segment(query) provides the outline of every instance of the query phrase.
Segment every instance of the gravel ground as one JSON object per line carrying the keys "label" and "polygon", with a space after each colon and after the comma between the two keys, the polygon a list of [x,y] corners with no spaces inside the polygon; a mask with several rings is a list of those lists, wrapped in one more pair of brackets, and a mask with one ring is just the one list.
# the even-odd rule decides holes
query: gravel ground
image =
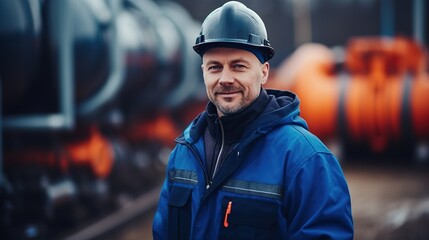
{"label": "gravel ground", "polygon": [[353,213],[355,225],[355,239],[363,239],[367,240],[378,239],[410,239],[414,240],[421,239],[429,239],[429,168],[426,166],[413,166],[395,165],[387,167],[386,164],[382,166],[348,166],[344,168],[351,192]]}

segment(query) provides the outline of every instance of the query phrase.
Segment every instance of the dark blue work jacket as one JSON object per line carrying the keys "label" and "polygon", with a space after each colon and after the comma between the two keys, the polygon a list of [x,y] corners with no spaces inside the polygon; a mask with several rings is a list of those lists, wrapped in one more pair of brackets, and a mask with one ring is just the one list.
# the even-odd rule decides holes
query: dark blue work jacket
{"label": "dark blue work jacket", "polygon": [[336,158],[319,139],[310,133],[304,120],[299,117],[299,100],[293,93],[281,91],[267,90],[270,98],[270,102],[260,116],[249,124],[233,150],[225,160],[214,178],[210,181],[205,166],[204,137],[204,112],[194,120],[177,140],[177,145],[171,154],[167,168],[167,176],[163,185],[157,210],[153,224],[153,239],[300,239],[353,239],[353,225],[349,190],[341,168]]}

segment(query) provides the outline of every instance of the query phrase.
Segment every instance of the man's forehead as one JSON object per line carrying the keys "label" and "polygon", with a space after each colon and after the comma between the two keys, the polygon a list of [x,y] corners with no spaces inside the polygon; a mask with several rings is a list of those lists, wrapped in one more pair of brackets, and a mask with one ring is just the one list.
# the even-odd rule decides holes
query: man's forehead
{"label": "man's forehead", "polygon": [[219,60],[224,59],[230,61],[251,61],[255,60],[259,62],[259,61],[255,55],[250,52],[246,50],[234,48],[218,47],[220,48],[213,48],[209,49],[204,53],[203,57],[203,61],[206,60]]}

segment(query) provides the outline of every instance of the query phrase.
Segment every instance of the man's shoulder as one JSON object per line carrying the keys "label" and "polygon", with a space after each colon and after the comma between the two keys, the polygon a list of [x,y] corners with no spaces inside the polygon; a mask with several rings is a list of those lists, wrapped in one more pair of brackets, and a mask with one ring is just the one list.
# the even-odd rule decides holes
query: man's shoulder
{"label": "man's shoulder", "polygon": [[306,156],[306,157],[310,157],[317,154],[332,154],[331,152],[322,140],[305,128],[299,125],[290,124],[286,124],[278,127],[274,129],[269,133],[267,134],[267,138],[274,144],[277,149],[283,148],[286,151],[291,153],[290,157],[291,156],[297,156],[297,158],[301,159]]}

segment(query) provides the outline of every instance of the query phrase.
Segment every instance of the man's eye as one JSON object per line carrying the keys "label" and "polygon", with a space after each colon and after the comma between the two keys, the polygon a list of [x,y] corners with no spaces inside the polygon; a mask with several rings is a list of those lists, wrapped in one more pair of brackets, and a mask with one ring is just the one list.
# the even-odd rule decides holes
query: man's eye
{"label": "man's eye", "polygon": [[241,69],[245,68],[245,66],[240,64],[238,64],[234,65],[234,68],[237,69]]}
{"label": "man's eye", "polygon": [[211,71],[222,69],[221,68],[220,66],[210,66],[209,65],[208,70],[212,70]]}

